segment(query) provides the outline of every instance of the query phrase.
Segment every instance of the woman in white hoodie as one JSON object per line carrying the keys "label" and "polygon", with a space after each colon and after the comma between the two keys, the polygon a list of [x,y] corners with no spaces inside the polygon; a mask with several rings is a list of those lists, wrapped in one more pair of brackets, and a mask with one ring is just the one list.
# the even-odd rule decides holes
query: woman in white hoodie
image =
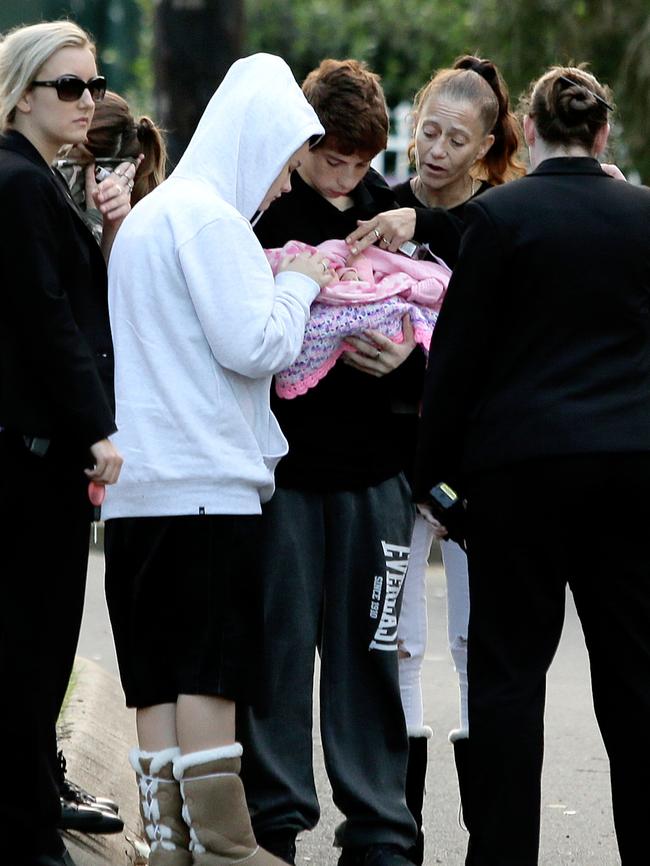
{"label": "woman in white hoodie", "polygon": [[300,351],[311,302],[332,276],[322,254],[288,257],[275,279],[250,225],[255,215],[290,186],[289,177],[322,127],[283,60],[269,55],[256,55],[236,62],[211,100],[186,151],[170,178],[139,203],[124,223],[113,249],[109,277],[109,301],[116,357],[117,444],[126,461],[121,481],[105,502],[107,595],[127,705],[136,707],[139,747],[129,755],[140,784],[143,818],[152,849],[150,863],[167,866],[242,860],[260,866],[281,863],[255,843],[238,774],[241,746],[235,742],[235,701],[247,701],[254,691],[252,674],[259,649],[261,612],[258,608],[256,551],[261,505],[274,493],[273,469],[288,447],[268,404],[271,375],[291,363]]}

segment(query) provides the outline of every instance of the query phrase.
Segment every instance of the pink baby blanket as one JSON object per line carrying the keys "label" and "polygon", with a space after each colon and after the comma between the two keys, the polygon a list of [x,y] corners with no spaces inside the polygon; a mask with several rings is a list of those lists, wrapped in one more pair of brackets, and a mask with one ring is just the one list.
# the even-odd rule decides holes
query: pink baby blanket
{"label": "pink baby blanket", "polygon": [[403,342],[402,319],[408,313],[412,324],[415,340],[426,353],[451,273],[444,263],[416,260],[372,246],[356,257],[350,258],[349,247],[341,240],[329,240],[315,247],[296,241],[290,241],[281,248],[265,251],[274,274],[284,256],[304,251],[321,252],[340,278],[323,289],[313,303],[300,354],[293,364],[275,376],[275,388],[280,397],[291,398],[301,395],[314,386],[329,372],[343,352],[351,348],[346,342],[347,337],[360,335],[367,330],[377,330],[397,343]]}

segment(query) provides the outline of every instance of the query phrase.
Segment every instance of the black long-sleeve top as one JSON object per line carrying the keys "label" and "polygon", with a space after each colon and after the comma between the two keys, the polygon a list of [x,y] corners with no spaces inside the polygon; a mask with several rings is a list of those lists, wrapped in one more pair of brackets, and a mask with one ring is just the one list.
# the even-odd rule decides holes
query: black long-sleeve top
{"label": "black long-sleeve top", "polygon": [[[428,208],[423,206],[412,190],[410,179],[392,187],[397,204],[401,207],[414,208],[416,215],[415,240],[421,243],[428,243],[432,251],[446,262],[448,266],[453,268],[457,260],[461,238],[466,226],[466,207],[472,199],[448,209],[437,207]],[[472,198],[477,196],[491,188],[487,182],[482,182]]]}
{"label": "black long-sleeve top", "polygon": [[[399,473],[410,461],[414,443],[413,408],[419,402],[424,368],[424,354],[417,348],[398,369],[380,378],[356,370],[339,361],[317,386],[305,394],[289,400],[272,395],[272,408],[289,443],[289,453],[278,466],[276,478],[278,486],[321,491],[356,489],[374,485]],[[357,227],[357,220],[370,218],[396,206],[394,195],[381,176],[371,169],[351,195],[354,205],[346,211],[340,211],[302,180],[296,171],[292,178],[292,190],[276,201],[258,222],[255,231],[264,248],[279,247],[293,239],[315,245],[331,238],[343,239]]]}

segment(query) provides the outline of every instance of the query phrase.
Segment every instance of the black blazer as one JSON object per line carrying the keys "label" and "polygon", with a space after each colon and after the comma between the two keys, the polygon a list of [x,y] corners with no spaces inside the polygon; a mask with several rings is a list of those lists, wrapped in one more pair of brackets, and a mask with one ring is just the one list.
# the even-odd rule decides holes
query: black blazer
{"label": "black blazer", "polygon": [[468,228],[433,337],[426,380],[416,464],[415,499],[422,500],[432,485],[442,480],[462,485],[465,475],[540,457],[594,453],[646,452],[650,450],[650,190],[609,178],[591,158],[557,158],[544,161],[529,176],[487,192],[467,207]]}
{"label": "black blazer", "polygon": [[21,434],[62,440],[86,448],[115,431],[113,396],[113,354],[108,315],[106,267],[100,249],[79,215],[60,178],[56,176],[31,143],[19,133],[12,131],[0,136],[0,426]]}

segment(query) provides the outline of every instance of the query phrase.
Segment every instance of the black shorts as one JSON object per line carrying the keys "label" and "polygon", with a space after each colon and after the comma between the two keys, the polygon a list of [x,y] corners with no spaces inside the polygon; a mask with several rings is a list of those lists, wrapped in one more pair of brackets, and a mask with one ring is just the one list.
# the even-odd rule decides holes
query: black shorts
{"label": "black shorts", "polygon": [[257,583],[260,571],[258,564],[260,517],[256,515],[196,515],[188,516],[120,518],[107,521],[105,535],[106,569],[106,595],[127,706],[141,708],[175,701],[182,694],[219,696],[231,700],[250,702],[257,691],[253,674],[259,662],[262,613]]}

